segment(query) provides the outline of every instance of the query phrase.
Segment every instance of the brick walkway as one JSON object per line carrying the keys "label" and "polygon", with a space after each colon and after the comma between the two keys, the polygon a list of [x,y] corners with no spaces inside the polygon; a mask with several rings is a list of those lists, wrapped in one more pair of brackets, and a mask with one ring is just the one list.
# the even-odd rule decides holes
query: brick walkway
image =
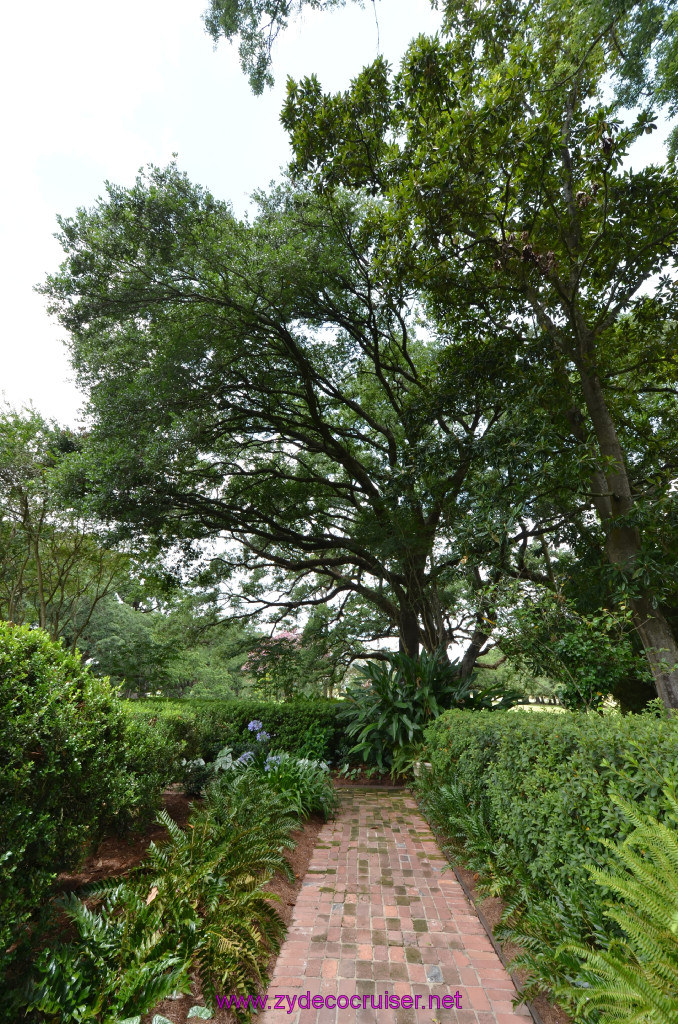
{"label": "brick walkway", "polygon": [[[342,791],[342,806],[335,819],[324,825],[297,902],[288,934],[274,971],[262,1024],[438,1024],[526,1024],[531,1018],[524,1007],[513,1010],[514,986],[451,870],[442,872],[446,862],[413,798],[405,791],[362,791],[357,788]],[[392,997],[405,998],[405,1008],[392,1009]],[[389,992],[389,1009],[385,1008],[384,993]]]}

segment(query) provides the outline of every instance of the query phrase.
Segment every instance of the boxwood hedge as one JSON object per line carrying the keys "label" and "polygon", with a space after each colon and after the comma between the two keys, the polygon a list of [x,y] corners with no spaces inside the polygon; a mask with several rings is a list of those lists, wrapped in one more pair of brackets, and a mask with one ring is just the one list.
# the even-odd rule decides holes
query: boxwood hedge
{"label": "boxwood hedge", "polygon": [[106,829],[126,827],[151,816],[159,804],[162,789],[172,774],[179,750],[161,742],[143,725],[128,723],[117,693],[107,680],[94,677],[81,663],[80,656],[68,653],[44,631],[0,622],[0,979],[18,955],[19,948],[29,935],[27,922],[48,899],[57,873],[74,868]]}
{"label": "boxwood hedge", "polygon": [[151,723],[155,728],[162,729],[170,741],[179,741],[185,744],[185,757],[212,760],[220,749],[229,745],[236,755],[251,747],[253,738],[247,727],[251,721],[261,721],[265,731],[271,735],[271,749],[298,755],[307,754],[334,762],[345,752],[346,744],[336,716],[342,702],[328,699],[300,697],[283,703],[275,703],[256,698],[236,699],[152,699],[124,702],[129,719]]}
{"label": "boxwood hedge", "polygon": [[[617,796],[660,821],[671,823],[672,796],[678,788],[678,715],[670,718],[656,707],[640,715],[582,713],[490,712],[448,711],[438,718],[425,732],[432,769],[419,779],[419,792],[428,815],[450,842],[454,855],[473,870],[487,893],[504,897],[506,907],[498,934],[523,948],[514,965],[527,969],[527,998],[545,989],[555,993],[573,1010],[592,980],[583,957],[574,951],[589,946],[605,952],[615,949],[622,935],[608,912],[609,891],[591,873],[591,866],[610,870],[615,864],[613,850],[632,833],[635,825],[616,800]],[[637,918],[639,941],[651,942],[652,922]],[[593,1012],[586,1021],[599,1019]]]}
{"label": "boxwood hedge", "polygon": [[472,712],[452,710],[441,715],[425,733],[436,785],[452,782],[460,786],[469,804],[483,807],[489,829],[537,883],[544,878],[569,884],[574,878],[589,879],[585,864],[606,865],[609,857],[603,840],[618,841],[632,828],[616,804],[610,802],[610,789],[661,818],[665,807],[661,789],[667,778],[678,781],[678,718],[657,717],[654,713],[626,716],[576,712],[544,713],[529,711]]}

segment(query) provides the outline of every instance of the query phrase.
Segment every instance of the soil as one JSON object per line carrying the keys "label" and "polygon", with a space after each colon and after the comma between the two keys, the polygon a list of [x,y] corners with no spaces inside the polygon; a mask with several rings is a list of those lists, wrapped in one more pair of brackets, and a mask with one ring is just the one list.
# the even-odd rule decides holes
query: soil
{"label": "soil", "polygon": [[[505,907],[504,901],[497,897],[483,897],[478,895],[476,874],[456,864],[454,864],[455,871],[470,892],[477,910],[481,912],[492,932],[499,922]],[[536,1012],[537,1019],[544,1024],[572,1024],[572,1019],[566,1011],[556,1004],[549,1001],[543,993],[531,1001],[531,1005]],[[508,941],[500,943],[495,938],[505,964],[510,964],[511,959],[518,955],[521,951],[519,946]],[[510,972],[519,987],[525,982],[527,973],[518,969]]]}
{"label": "soil", "polygon": [[[115,876],[123,876],[142,861],[151,841],[159,842],[167,838],[167,829],[156,824],[140,835],[129,839],[110,837],[105,839],[94,853],[87,859],[79,872],[59,875],[59,880],[63,891],[71,891],[89,883]],[[274,906],[286,926],[290,923],[294,906],[324,821],[316,816],[308,820],[301,829],[290,834],[296,846],[284,855],[294,874],[294,883],[277,871],[267,886],[267,890],[279,897]],[[175,1000],[165,1000],[142,1018],[143,1024],[149,1024],[156,1013],[161,1014],[175,1024],[185,1024],[188,1010],[196,1004],[204,1004],[198,983],[194,982],[191,994]],[[192,804],[200,802],[186,796],[173,787],[163,794],[163,807],[181,828],[187,824]],[[212,1019],[215,1024],[233,1024],[234,1018],[228,1011],[216,1009]],[[272,972],[276,957],[272,955],[268,967],[268,974]]]}
{"label": "soil", "polygon": [[[87,858],[80,871],[73,873],[63,873],[58,876],[59,886],[66,892],[97,881],[116,876],[125,876],[130,870],[141,862],[151,841],[160,842],[168,838],[167,829],[155,823],[142,833],[126,838],[112,836],[104,839],[94,853]],[[163,808],[181,828],[186,826],[193,802],[199,802],[189,798],[173,786],[163,794]]]}

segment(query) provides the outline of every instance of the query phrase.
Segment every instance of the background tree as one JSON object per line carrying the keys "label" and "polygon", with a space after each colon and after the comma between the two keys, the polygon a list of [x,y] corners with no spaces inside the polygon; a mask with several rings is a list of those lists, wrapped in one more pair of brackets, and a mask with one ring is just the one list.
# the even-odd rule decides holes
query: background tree
{"label": "background tree", "polygon": [[222,697],[238,696],[252,684],[241,671],[254,637],[254,631],[223,615],[217,593],[192,591],[177,587],[170,593],[154,594],[151,585],[142,586],[130,579],[126,586],[99,604],[79,639],[79,646],[84,658],[91,659],[93,671],[123,685],[128,695],[162,694],[171,696]]}
{"label": "background tree", "polygon": [[64,636],[73,650],[98,604],[126,578],[133,564],[129,554],[106,546],[100,529],[92,520],[86,521],[76,510],[65,507],[57,481],[64,462],[80,446],[77,438],[31,411],[22,414],[6,410],[0,418],[0,538],[3,542],[0,563],[0,616],[18,624],[33,623],[49,631],[52,640]]}

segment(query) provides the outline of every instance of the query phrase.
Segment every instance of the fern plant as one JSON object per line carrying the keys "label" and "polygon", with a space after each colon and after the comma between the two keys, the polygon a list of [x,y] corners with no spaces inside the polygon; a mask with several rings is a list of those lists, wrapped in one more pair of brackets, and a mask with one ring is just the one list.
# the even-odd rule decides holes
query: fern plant
{"label": "fern plant", "polygon": [[147,859],[125,881],[113,880],[88,890],[86,903],[72,895],[62,906],[75,927],[75,942],[55,944],[41,955],[30,1008],[41,1012],[43,1019],[112,1024],[145,1013],[173,991],[189,991],[192,972],[199,976],[205,1001],[214,1008],[218,989],[245,996],[255,994],[267,983],[266,968],[271,952],[278,952],[286,928],[274,907],[276,897],[264,889],[275,869],[289,868],[283,853],[294,845],[289,834],[299,821],[287,802],[270,791],[248,785],[244,779],[233,788],[211,786],[204,807],[194,813],[185,832],[163,811],[157,817],[170,834],[167,843],[150,845]]}
{"label": "fern plant", "polygon": [[203,807],[193,815],[192,822],[199,823],[205,817],[209,818],[211,832],[215,842],[220,837],[231,837],[231,851],[246,848],[248,863],[253,874],[272,874],[278,870],[289,874],[289,866],[283,852],[295,846],[289,834],[300,825],[295,809],[285,796],[267,788],[246,772],[226,774],[207,789]]}
{"label": "fern plant", "polygon": [[441,829],[459,853],[463,851],[464,862],[468,868],[494,879],[502,877],[501,863],[505,845],[492,832],[489,826],[486,807],[482,801],[474,804],[469,800],[464,788],[453,782],[435,787],[426,785],[420,793],[427,812]]}
{"label": "fern plant", "polygon": [[621,929],[622,937],[611,942],[606,950],[575,944],[564,944],[563,950],[582,957],[587,969],[586,990],[578,993],[563,989],[559,994],[567,998],[586,1019],[600,1020],[602,1024],[623,1021],[627,1024],[675,1024],[678,1019],[678,802],[672,789],[666,788],[664,792],[669,810],[663,823],[653,816],[643,814],[631,804],[616,796],[612,797],[636,828],[618,847],[606,842],[619,866],[616,872],[590,868],[591,874],[597,883],[620,898],[618,903],[609,902],[605,915]]}
{"label": "fern plant", "polygon": [[270,952],[279,950],[285,928],[271,901],[276,898],[263,888],[271,873],[267,866],[262,873],[262,843],[251,846],[255,829],[216,835],[209,813],[202,815],[184,831],[163,811],[158,818],[170,832],[170,842],[161,846],[151,844],[148,861],[139,872],[149,899],[155,905],[159,925],[170,933],[183,961],[196,970],[207,1002],[214,1006],[218,989],[244,995],[255,994],[265,982],[265,966]]}
{"label": "fern plant", "polygon": [[533,999],[546,988],[553,992],[565,989],[570,993],[588,985],[587,975],[582,966],[582,960],[572,949],[563,945],[564,941],[591,944],[598,947],[607,947],[616,931],[610,922],[605,920],[599,898],[575,880],[568,888],[556,881],[544,882],[545,893],[535,895],[532,878],[524,870],[520,872],[514,869],[510,890],[496,934],[500,941],[507,940],[520,946],[520,953],[511,960],[511,969],[522,969],[526,974],[522,988],[524,999]]}
{"label": "fern plant", "polygon": [[107,887],[101,894],[92,893],[92,899],[99,897],[102,906],[93,910],[73,894],[60,901],[61,907],[75,929],[76,940],[69,943],[58,942],[42,952],[37,961],[38,979],[28,1009],[39,1011],[43,1020],[114,1024],[120,1019],[150,1008],[175,991],[189,992],[188,965],[173,946],[172,937],[158,926],[156,909],[146,902],[145,895],[125,882]]}

